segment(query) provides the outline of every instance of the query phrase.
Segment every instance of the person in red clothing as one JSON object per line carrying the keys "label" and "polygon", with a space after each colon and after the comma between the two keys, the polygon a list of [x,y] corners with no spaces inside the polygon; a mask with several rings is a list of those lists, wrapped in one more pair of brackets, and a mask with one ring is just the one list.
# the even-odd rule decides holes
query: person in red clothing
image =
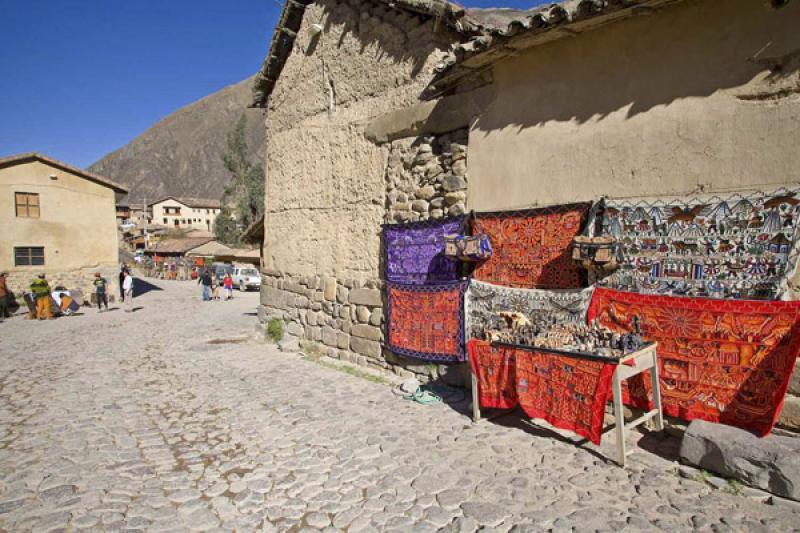
{"label": "person in red clothing", "polygon": [[226,273],[223,279],[223,283],[225,299],[226,300],[232,299],[233,283],[230,273]]}

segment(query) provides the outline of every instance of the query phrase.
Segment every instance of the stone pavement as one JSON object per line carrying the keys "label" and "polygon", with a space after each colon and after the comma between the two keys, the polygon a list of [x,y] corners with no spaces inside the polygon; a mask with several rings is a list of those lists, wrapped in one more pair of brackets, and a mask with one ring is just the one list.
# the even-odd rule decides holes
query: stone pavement
{"label": "stone pavement", "polygon": [[[594,531],[783,531],[798,527],[798,510],[788,505],[768,505],[734,487],[679,476],[677,465],[654,454],[638,450],[626,471],[603,458],[612,451],[613,437],[600,449],[577,445],[546,430],[514,422],[515,416],[473,426],[464,414],[446,405],[422,406],[396,397],[391,388],[277,350],[252,338],[258,294],[237,295],[234,301],[202,303],[192,282],[157,282],[164,290],[149,292],[136,300],[136,313],[84,311],[83,315],[43,323],[14,318],[0,326],[0,529],[11,531],[97,530],[300,531]],[[651,448],[664,453],[672,444],[654,442]]]}

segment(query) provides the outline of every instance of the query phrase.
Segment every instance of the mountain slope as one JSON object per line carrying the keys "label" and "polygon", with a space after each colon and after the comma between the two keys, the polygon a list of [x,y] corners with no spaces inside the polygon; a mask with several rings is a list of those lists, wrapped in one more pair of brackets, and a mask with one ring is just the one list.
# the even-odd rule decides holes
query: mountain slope
{"label": "mountain slope", "polygon": [[87,169],[110,178],[130,188],[129,202],[152,201],[168,195],[201,197],[219,199],[230,176],[222,162],[226,136],[244,111],[247,118],[247,141],[253,159],[261,160],[264,149],[264,128],[261,110],[246,108],[251,101],[252,77],[212,94],[169,115],[123,147],[105,156]]}

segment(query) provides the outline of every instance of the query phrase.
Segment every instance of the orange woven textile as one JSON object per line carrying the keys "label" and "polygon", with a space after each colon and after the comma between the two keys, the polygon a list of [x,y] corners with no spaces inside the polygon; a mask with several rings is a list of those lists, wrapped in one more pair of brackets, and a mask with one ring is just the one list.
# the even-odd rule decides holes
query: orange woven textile
{"label": "orange woven textile", "polygon": [[[589,320],[599,319],[600,324],[621,331],[629,331],[634,317],[638,315],[644,337],[659,342],[657,351],[663,410],[665,414],[687,420],[699,419],[727,424],[749,430],[761,436],[768,434],[777,420],[800,347],[800,302],[736,300],[724,300],[648,295],[599,288],[594,291],[589,310]],[[639,408],[650,408],[651,382],[648,372],[626,382],[628,387],[624,394],[626,403]]]}
{"label": "orange woven textile", "polygon": [[617,365],[534,351],[503,347],[493,347],[489,342],[473,339],[468,342],[468,351],[473,373],[477,377],[479,402],[482,407],[499,408],[512,408],[519,404],[528,416],[545,420],[558,428],[572,431],[596,444],[600,444],[605,408],[611,389],[611,381]]}
{"label": "orange woven textile", "polygon": [[524,288],[559,289],[579,288],[584,286],[584,275],[570,256],[573,238],[581,232],[591,204],[582,203],[531,210],[499,213],[479,213],[472,231],[480,231],[489,235],[493,249],[492,257],[477,267],[473,274],[474,279],[511,287]]}

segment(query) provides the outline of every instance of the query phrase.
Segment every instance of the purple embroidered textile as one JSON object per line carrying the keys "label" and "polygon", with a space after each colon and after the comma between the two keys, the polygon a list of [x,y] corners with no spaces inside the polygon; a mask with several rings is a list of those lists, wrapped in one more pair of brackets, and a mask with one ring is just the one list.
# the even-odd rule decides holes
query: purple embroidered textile
{"label": "purple embroidered textile", "polygon": [[386,256],[385,269],[385,279],[390,282],[417,285],[429,283],[454,281],[459,279],[459,262],[444,256],[444,235],[460,233],[462,229],[463,216],[436,221],[427,221],[398,225],[384,225],[383,236]]}

